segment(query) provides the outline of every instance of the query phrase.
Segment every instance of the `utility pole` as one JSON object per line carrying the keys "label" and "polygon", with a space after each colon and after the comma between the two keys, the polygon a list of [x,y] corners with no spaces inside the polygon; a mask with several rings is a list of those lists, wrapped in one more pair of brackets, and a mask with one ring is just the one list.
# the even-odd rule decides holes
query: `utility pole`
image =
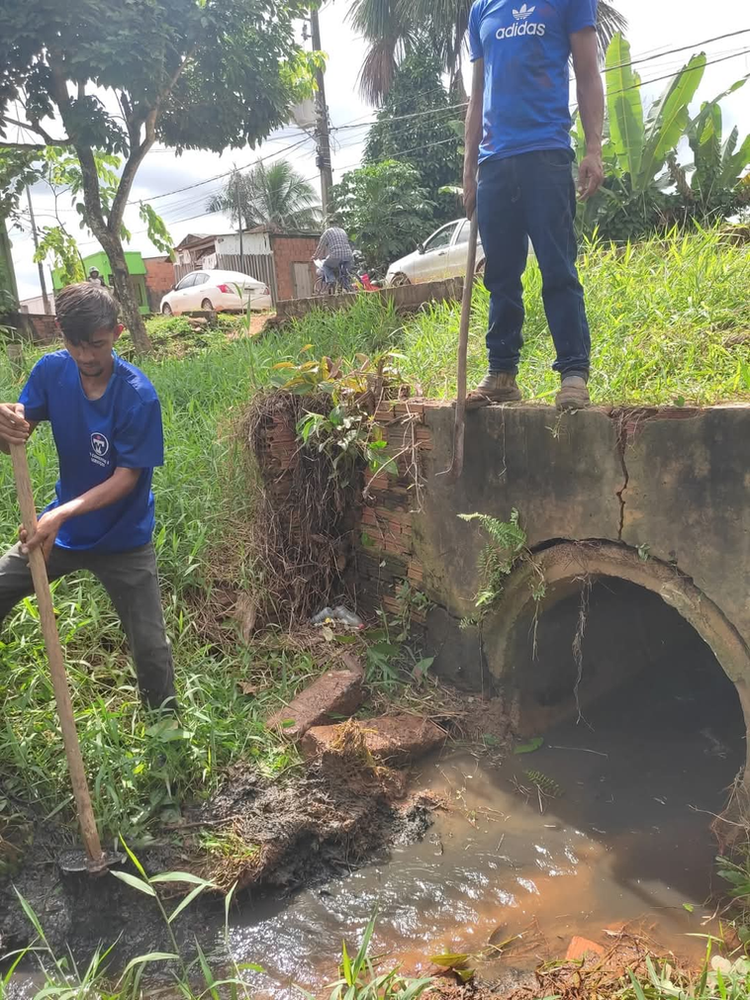
{"label": "utility pole", "polygon": [[[317,90],[316,94],[317,116],[317,165],[320,171],[321,181],[321,202],[324,219],[328,220],[331,202],[331,191],[333,184],[330,143],[330,136],[328,110],[325,88],[325,75],[323,69],[317,69],[316,74]],[[318,11],[315,7],[311,12],[312,47],[314,52],[322,52],[320,28]]]}
{"label": "utility pole", "polygon": [[[43,262],[39,261],[37,266],[45,314],[50,315],[52,311],[47,291]],[[26,185],[26,190],[30,217],[32,233],[35,250],[38,250],[39,244],[31,194],[30,185]]]}
{"label": "utility pole", "polygon": [[238,214],[239,236],[239,243],[240,269],[244,274],[244,254],[243,231],[242,206],[241,201],[240,178],[239,172],[235,172],[236,201]]}

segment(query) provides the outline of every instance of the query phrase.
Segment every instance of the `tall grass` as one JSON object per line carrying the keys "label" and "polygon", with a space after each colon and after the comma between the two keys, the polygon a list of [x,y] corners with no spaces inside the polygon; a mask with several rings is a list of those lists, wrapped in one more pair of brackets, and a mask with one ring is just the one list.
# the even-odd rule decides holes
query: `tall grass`
{"label": "tall grass", "polygon": [[[309,342],[309,332],[299,327],[256,340],[212,341],[211,347],[185,359],[147,360],[141,365],[159,391],[164,413],[166,464],[154,474],[157,503],[156,543],[167,626],[173,644],[183,728],[175,731],[154,724],[140,708],[135,681],[115,614],[104,591],[93,579],[71,578],[54,584],[54,596],[84,758],[91,778],[95,812],[106,835],[121,834],[143,843],[152,820],[173,813],[184,799],[208,794],[217,784],[224,769],[238,759],[254,760],[264,771],[276,774],[296,762],[296,754],[263,726],[266,715],[307,681],[315,667],[309,656],[280,649],[252,650],[239,641],[230,625],[217,637],[216,628],[202,629],[200,594],[210,587],[217,564],[239,565],[237,526],[253,512],[233,430],[238,416],[253,394],[268,381],[277,361],[297,358]],[[72,819],[71,798],[35,602],[27,598],[8,619],[0,641],[0,694],[4,707],[0,723],[0,808],[5,795],[33,804],[39,816]],[[320,354],[353,356],[389,339],[398,320],[363,298],[353,316],[323,315],[314,348]],[[48,426],[39,427],[28,447],[37,505],[41,508],[52,496],[58,463]],[[10,462],[0,455],[0,552],[14,542],[19,518]],[[13,372],[4,356],[0,362],[0,399],[15,400],[29,370],[41,351],[28,349],[20,372]],[[249,680],[257,690],[251,698],[243,694],[238,683]],[[252,577],[235,582],[252,588]]]}
{"label": "tall grass", "polygon": [[[716,230],[649,240],[626,248],[597,245],[586,247],[579,262],[593,342],[591,391],[595,403],[668,404],[690,402],[704,404],[750,398],[750,338],[739,344],[729,343],[732,334],[750,333],[750,245],[733,245]],[[407,359],[401,368],[408,380],[419,383],[427,397],[449,397],[454,394],[459,311],[455,303],[433,307],[406,325],[400,349]],[[532,261],[524,278],[526,317],[524,329],[525,346],[519,380],[526,397],[549,402],[559,384],[551,369],[554,351],[542,303],[540,271]],[[475,292],[468,361],[470,385],[480,380],[487,368],[485,343],[490,297],[480,283]]]}
{"label": "tall grass", "polygon": [[[274,774],[295,763],[295,754],[263,727],[267,712],[298,689],[315,668],[309,657],[289,651],[248,648],[236,639],[232,627],[204,629],[198,595],[210,588],[219,564],[240,573],[241,523],[252,516],[252,505],[234,431],[239,413],[253,395],[271,380],[275,363],[312,355],[350,358],[394,347],[403,354],[402,373],[433,397],[453,394],[459,307],[445,304],[405,320],[373,296],[361,296],[349,313],[316,312],[295,325],[259,339],[214,337],[185,359],[147,360],[142,365],[157,387],[164,409],[167,464],[156,473],[157,545],[168,631],[173,641],[184,729],[167,732],[141,712],[133,675],[116,618],[102,589],[93,581],[76,578],[55,584],[55,604],[74,694],[74,704],[97,813],[105,833],[144,838],[152,820],[178,807],[183,798],[209,794],[227,765],[243,757]],[[672,403],[750,399],[750,341],[738,336],[750,331],[750,248],[727,244],[716,232],[654,240],[624,249],[590,246],[580,259],[594,341],[593,396],[599,402]],[[35,604],[27,599],[14,611],[0,640],[0,782],[0,817],[3,795],[33,803],[39,815],[72,819],[71,801]],[[548,401],[557,385],[550,368],[553,352],[543,312],[539,271],[533,264],[526,275],[527,343],[521,381],[528,396]],[[48,427],[39,429],[28,447],[38,506],[51,497],[58,466]],[[0,459],[0,550],[14,541],[18,519],[10,462]],[[486,365],[483,341],[488,309],[488,293],[477,285],[470,348],[470,377],[478,381]],[[0,398],[14,399],[39,351],[27,350],[20,373],[0,359]],[[257,690],[253,697],[244,696],[237,682],[249,680]],[[250,573],[233,581],[248,589],[255,584]]]}

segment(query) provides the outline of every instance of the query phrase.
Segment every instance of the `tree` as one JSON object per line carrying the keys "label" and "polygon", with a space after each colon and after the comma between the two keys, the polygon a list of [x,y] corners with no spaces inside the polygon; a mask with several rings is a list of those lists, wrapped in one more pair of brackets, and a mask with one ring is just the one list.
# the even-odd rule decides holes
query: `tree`
{"label": "tree", "polygon": [[333,206],[335,219],[345,230],[365,259],[367,267],[375,271],[384,271],[392,261],[414,250],[425,237],[433,222],[433,203],[429,200],[427,191],[421,187],[419,173],[410,165],[390,160],[378,164],[360,168],[346,174],[333,190]]}
{"label": "tree", "polygon": [[[199,148],[217,151],[256,143],[274,127],[286,122],[291,105],[310,92],[312,57],[304,54],[294,40],[294,19],[302,15],[306,0],[80,0],[72,5],[55,5],[46,0],[27,0],[23,4],[3,3],[0,7],[0,147],[40,152],[50,146],[71,149],[80,163],[85,222],[107,254],[126,321],[139,351],[151,348],[129,281],[121,237],[123,219],[139,166],[157,140],[180,151]],[[110,205],[103,200],[94,152],[121,155],[125,161]]]}
{"label": "tree", "polygon": [[443,188],[459,184],[462,176],[462,140],[451,123],[461,116],[450,110],[451,100],[441,80],[440,62],[431,47],[423,41],[410,51],[396,71],[393,83],[374,124],[368,132],[364,157],[365,164],[375,164],[388,158],[412,165],[419,173],[420,183],[436,206],[435,223],[447,222],[457,214],[455,195],[441,193]]}
{"label": "tree", "polygon": [[[432,44],[444,71],[451,75],[451,92],[465,98],[461,70],[472,0],[353,0],[349,14],[353,27],[371,43],[359,76],[362,95],[372,104],[380,104],[393,84],[397,67],[418,38],[425,34]],[[617,31],[623,31],[627,24],[625,19],[608,0],[598,0],[598,28],[600,51],[603,57],[609,42]]]}
{"label": "tree", "polygon": [[[588,235],[596,231],[602,238],[621,240],[638,238],[656,230],[689,223],[692,219],[708,224],[740,210],[746,202],[740,180],[750,161],[750,136],[741,145],[737,128],[723,141],[720,101],[747,82],[746,76],[711,101],[703,103],[698,114],[692,119],[689,110],[702,80],[706,64],[706,53],[695,54],[670,81],[661,97],[644,114],[639,74],[632,69],[630,46],[621,35],[614,36],[607,53],[607,117],[603,155],[605,170],[605,186],[581,211],[578,226]],[[585,154],[585,138],[579,119],[572,130],[578,160]],[[683,167],[678,161],[678,149],[686,138],[693,153],[693,163]]]}
{"label": "tree", "polygon": [[7,220],[16,218],[19,199],[27,185],[36,181],[38,174],[34,167],[35,154],[29,151],[0,148],[0,316],[6,315],[17,308],[17,287],[11,252],[11,245],[7,230]]}
{"label": "tree", "polygon": [[303,231],[314,230],[320,226],[322,217],[314,187],[299,175],[289,162],[281,160],[267,167],[264,163],[259,163],[246,174],[237,171],[231,175],[222,192],[209,200],[206,207],[208,212],[226,211],[238,225],[242,216],[241,224],[248,229],[263,225],[279,231]]}

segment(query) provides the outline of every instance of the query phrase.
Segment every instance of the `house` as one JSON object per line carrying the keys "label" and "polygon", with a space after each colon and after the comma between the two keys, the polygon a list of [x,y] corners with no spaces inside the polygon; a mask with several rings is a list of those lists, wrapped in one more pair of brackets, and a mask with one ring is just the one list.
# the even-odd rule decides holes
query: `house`
{"label": "house", "polygon": [[274,301],[295,298],[306,298],[313,294],[315,272],[311,260],[319,241],[319,234],[307,232],[278,232],[265,225],[243,232],[241,259],[239,233],[215,234],[188,234],[176,248],[175,283],[192,270],[201,269],[216,269],[242,271],[266,283],[272,291]]}
{"label": "house", "polygon": [[159,313],[163,296],[173,289],[175,282],[175,271],[172,259],[166,255],[142,258],[146,273],[145,280],[148,301],[151,313]]}
{"label": "house", "polygon": [[[124,255],[132,289],[140,311],[143,315],[150,313],[151,309],[149,303],[145,277],[147,272],[141,253],[134,251],[126,251]],[[87,276],[92,267],[98,270],[108,287],[112,287],[113,283],[111,268],[106,254],[102,251],[83,258],[82,262]],[[59,269],[52,271],[53,287],[56,292],[63,288],[62,273]]]}

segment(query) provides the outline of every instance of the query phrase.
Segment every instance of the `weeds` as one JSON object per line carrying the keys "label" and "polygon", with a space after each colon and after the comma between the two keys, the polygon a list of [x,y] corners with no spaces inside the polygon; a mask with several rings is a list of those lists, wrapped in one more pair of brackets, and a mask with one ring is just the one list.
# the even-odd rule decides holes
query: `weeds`
{"label": "weeds", "polygon": [[[594,403],[685,405],[686,401],[705,405],[735,399],[750,399],[750,340],[740,337],[750,329],[750,301],[744,291],[750,284],[750,245],[735,245],[717,229],[684,235],[674,233],[624,247],[595,243],[585,246],[579,262],[581,279],[584,285],[593,344],[591,390]],[[419,383],[427,397],[452,397],[455,393],[455,358],[459,321],[459,305],[450,303],[427,308],[405,325],[399,348],[406,360],[401,364],[402,375],[413,384]],[[519,381],[526,397],[550,402],[558,386],[558,378],[550,369],[555,353],[543,309],[540,271],[531,261],[524,278],[526,313],[525,342]],[[478,382],[487,370],[485,339],[490,297],[480,282],[475,288],[468,363],[469,384]]]}
{"label": "weeds", "polygon": [[[251,648],[237,642],[237,624],[217,612],[217,581],[229,580],[234,588],[251,595],[259,589],[258,573],[245,559],[241,539],[255,508],[233,426],[260,385],[270,384],[275,365],[285,357],[297,357],[309,339],[294,328],[259,339],[215,340],[186,359],[145,360],[141,365],[156,386],[163,404],[167,464],[155,473],[157,528],[155,537],[168,633],[172,639],[183,728],[169,733],[153,723],[140,707],[134,675],[116,616],[103,589],[94,580],[72,577],[54,584],[54,598],[72,691],[74,708],[97,817],[106,839],[121,834],[142,844],[157,821],[174,817],[182,801],[204,798],[216,788],[226,767],[239,760],[254,762],[265,774],[278,774],[297,762],[296,751],[264,727],[264,719],[284,700],[289,700],[317,669],[307,653],[271,642]],[[72,801],[35,602],[27,598],[8,616],[0,641],[0,691],[4,709],[0,729],[0,780],[4,799],[27,806],[36,821],[73,822]],[[386,331],[329,318],[315,345],[322,354],[350,357],[371,350],[370,336],[385,342]],[[48,502],[57,476],[57,460],[49,427],[41,426],[27,446],[38,505]],[[18,514],[10,462],[0,459],[0,552],[15,541]],[[16,399],[23,379],[43,351],[25,345],[19,375],[0,354],[0,399]],[[0,815],[0,835],[12,842],[19,820],[10,825],[2,817],[16,814],[16,805]],[[15,867],[18,853],[0,848],[1,860]],[[253,697],[241,694],[240,683],[253,686]]]}
{"label": "weeds", "polygon": [[[169,872],[149,877],[133,852],[124,844],[128,855],[138,874],[113,870],[110,874],[154,901],[163,921],[172,950],[168,952],[155,951],[133,958],[116,979],[111,973],[109,961],[116,943],[106,948],[98,947],[85,968],[79,967],[71,953],[63,957],[56,955],[34,910],[21,893],[15,892],[25,916],[36,933],[36,941],[23,951],[3,956],[3,961],[11,964],[0,982],[0,1000],[14,998],[14,978],[23,962],[25,967],[33,961],[43,982],[42,988],[32,994],[23,993],[31,1000],[54,998],[58,1000],[139,1000],[165,993],[163,989],[144,986],[144,976],[150,970],[168,974],[172,984],[168,996],[180,996],[188,1000],[250,1000],[251,993],[241,974],[248,970],[263,972],[261,967],[248,963],[238,963],[232,959],[229,935],[229,915],[235,889],[231,889],[225,898],[224,921],[224,942],[228,974],[217,977],[199,943],[195,941],[196,955],[190,958],[181,951],[172,928],[174,921],[206,890],[215,888],[212,883],[186,872]],[[169,913],[160,892],[161,886],[185,883],[193,887]]]}
{"label": "weeds", "polygon": [[368,956],[375,925],[376,917],[374,913],[365,930],[361,944],[354,958],[350,958],[346,944],[342,942],[342,960],[340,968],[341,978],[329,985],[330,993],[329,1000],[417,1000],[434,982],[431,977],[408,979],[400,975],[397,967],[382,973],[378,971],[375,961]]}

